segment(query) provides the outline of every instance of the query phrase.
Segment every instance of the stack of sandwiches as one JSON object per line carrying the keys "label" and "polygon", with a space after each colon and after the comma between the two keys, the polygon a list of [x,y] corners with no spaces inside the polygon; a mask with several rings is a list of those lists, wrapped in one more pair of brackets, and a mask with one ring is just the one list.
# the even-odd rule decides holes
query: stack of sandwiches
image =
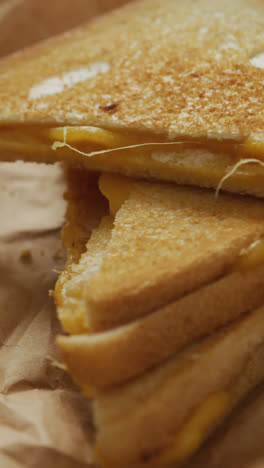
{"label": "stack of sandwiches", "polygon": [[0,69],[0,156],[2,160],[63,161],[67,183],[67,221],[61,235],[67,254],[67,264],[57,283],[54,294],[59,318],[65,333],[57,339],[67,371],[92,403],[95,427],[95,455],[103,467],[179,466],[186,462],[243,401],[264,379],[264,203],[264,92],[264,5],[256,0],[214,1],[143,0],[122,8],[60,37],[41,44],[2,61]]}

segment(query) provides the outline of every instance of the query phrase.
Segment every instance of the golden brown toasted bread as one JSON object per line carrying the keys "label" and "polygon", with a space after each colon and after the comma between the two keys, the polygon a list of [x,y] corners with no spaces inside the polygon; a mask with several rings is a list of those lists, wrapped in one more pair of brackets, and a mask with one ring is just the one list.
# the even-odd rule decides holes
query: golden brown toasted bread
{"label": "golden brown toasted bread", "polygon": [[[185,345],[192,342],[196,338],[212,332],[218,327],[235,319],[241,314],[258,306],[264,302],[264,290],[263,286],[264,264],[255,269],[226,275],[222,278],[168,305],[163,307],[141,319],[135,321],[130,324],[118,327],[105,332],[92,334],[86,333],[68,336],[60,336],[57,341],[65,364],[73,379],[82,387],[90,386],[100,388],[115,385],[139,374],[178,351]],[[75,322],[75,326],[71,324],[71,330],[77,329],[76,311],[73,310],[72,318]],[[80,311],[80,304],[75,308]],[[66,321],[62,313],[62,321]]]}
{"label": "golden brown toasted bread", "polygon": [[[263,117],[262,86],[263,72],[250,57],[263,49],[263,3],[253,0],[236,0],[231,3],[227,0],[199,0],[194,9],[191,0],[182,3],[174,0],[165,0],[162,4],[157,0],[147,0],[129,5],[93,21],[82,27],[2,61],[1,70],[0,118],[2,122],[19,123],[25,122],[54,124],[97,125],[103,127],[140,130],[166,134],[170,136],[239,137],[263,131]],[[93,71],[88,77],[83,71],[77,83],[73,75],[64,83],[50,81],[37,92],[36,88],[43,80],[80,67],[91,67]],[[110,103],[117,103],[115,108],[104,108]],[[96,64],[105,63],[105,67],[92,68]]]}
{"label": "golden brown toasted bread", "polygon": [[106,329],[132,320],[146,314],[223,275],[234,263],[242,250],[264,234],[264,207],[262,201],[223,195],[217,201],[212,192],[157,183],[135,182],[132,186],[128,199],[123,203],[116,216],[110,241],[99,271],[92,276],[86,287],[87,312],[91,327],[95,330]]}

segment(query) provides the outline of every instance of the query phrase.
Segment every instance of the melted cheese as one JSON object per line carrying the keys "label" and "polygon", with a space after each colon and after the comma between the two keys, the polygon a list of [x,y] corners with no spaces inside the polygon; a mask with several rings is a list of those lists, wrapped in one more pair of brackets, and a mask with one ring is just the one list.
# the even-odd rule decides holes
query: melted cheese
{"label": "melted cheese", "polygon": [[108,199],[110,212],[112,215],[116,215],[119,210],[124,202],[128,197],[133,185],[133,179],[123,176],[116,174],[109,174],[103,173],[99,179],[99,188],[102,194]]}
{"label": "melted cheese", "polygon": [[[26,126],[0,129],[0,151],[6,160],[13,160],[14,156],[21,156],[26,160],[36,160],[40,162],[54,162],[58,160],[68,161],[72,164],[81,164],[89,170],[123,173],[130,176],[150,177],[172,181],[180,183],[210,187],[217,187],[220,181],[239,159],[246,157],[264,159],[264,136],[252,136],[240,143],[234,140],[218,141],[202,139],[192,139],[172,142],[161,136],[146,134],[127,134],[117,131],[112,131],[90,126],[75,127],[71,126],[51,128],[47,127]],[[236,192],[244,192],[264,197],[264,168],[255,163],[251,163],[239,168],[233,175],[224,182],[224,189]],[[91,152],[116,148],[122,148],[117,151],[89,156]],[[52,147],[54,141],[63,143],[55,152]],[[149,145],[140,147],[126,148],[132,145],[140,145],[145,143]],[[62,145],[65,140],[72,148]],[[164,146],[154,146],[158,142]]]}
{"label": "melted cheese", "polygon": [[[147,143],[153,143],[158,142],[171,145],[173,142],[161,136],[141,133],[133,135],[91,126],[44,127],[30,126],[22,127],[4,127],[0,128],[0,148],[2,151],[2,145],[14,144],[21,145],[21,149],[26,151],[26,147],[23,149],[23,144],[27,146],[27,149],[30,153],[32,146],[46,145],[51,149],[49,144],[55,141],[62,142],[66,141],[70,144],[74,144],[78,147],[83,145],[87,146],[95,144],[101,147],[112,148],[116,148]],[[241,156],[247,155],[253,157],[257,157],[264,160],[264,135],[253,135],[241,142],[233,140],[209,140],[204,138],[198,139],[189,139],[175,140],[175,148],[172,144],[172,151],[182,150],[182,147],[194,149],[201,147],[213,152],[226,152],[232,155]]]}
{"label": "melted cheese", "polygon": [[239,258],[235,264],[233,268],[233,270],[238,271],[236,270],[245,271],[254,268],[264,262],[264,239],[259,239],[250,245],[246,250],[242,252]]}
{"label": "melted cheese", "polygon": [[95,392],[93,387],[89,386],[83,386],[82,389],[83,394],[86,398],[90,399],[93,398]]}
{"label": "melted cheese", "polygon": [[254,135],[247,138],[243,143],[243,152],[246,154],[254,155],[253,156],[262,160],[264,159],[264,134],[260,134],[258,135]]}
{"label": "melted cheese", "polygon": [[[117,148],[122,146],[126,146],[153,142],[173,143],[173,140],[170,141],[161,136],[141,133],[137,135],[126,134],[115,131],[104,129],[98,127],[90,126],[68,127],[57,127],[44,129],[40,130],[41,134],[52,141],[56,140],[62,142],[66,139],[69,144],[81,144],[94,143],[109,148]],[[189,148],[203,147],[212,152],[226,152],[238,156],[247,154],[248,156],[255,157],[264,160],[264,134],[262,135],[253,135],[247,138],[242,142],[238,142],[234,140],[207,140],[203,138],[199,139],[189,139],[175,140],[175,143],[184,145]]]}
{"label": "melted cheese", "polygon": [[43,129],[41,133],[48,138],[51,142],[56,141],[62,142],[66,139],[67,143],[71,144],[83,144],[92,143],[109,148],[112,148],[120,146],[124,146],[130,143],[132,144],[134,140],[128,138],[128,137],[117,132],[107,130],[96,127],[88,126],[84,126],[80,127],[60,127]]}

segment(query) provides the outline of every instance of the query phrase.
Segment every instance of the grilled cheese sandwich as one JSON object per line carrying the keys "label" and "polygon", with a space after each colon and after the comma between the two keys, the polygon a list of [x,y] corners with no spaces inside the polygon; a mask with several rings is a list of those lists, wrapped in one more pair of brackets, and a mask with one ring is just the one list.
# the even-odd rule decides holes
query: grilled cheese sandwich
{"label": "grilled cheese sandwich", "polygon": [[[0,159],[7,160],[65,161],[68,167],[68,221],[62,234],[67,253],[67,264],[56,285],[55,296],[59,318],[67,336],[58,337],[58,343],[68,369],[86,396],[92,397],[96,429],[96,453],[104,466],[156,466],[174,462],[177,466],[186,461],[213,431],[263,378],[263,306],[263,260],[264,218],[263,201],[223,194],[216,200],[215,189],[264,197],[263,97],[263,69],[261,58],[264,36],[263,4],[251,0],[199,0],[193,9],[193,1],[145,0],[115,12],[77,30],[6,59],[0,66]],[[156,179],[186,185],[213,188],[213,192],[154,181]]]}

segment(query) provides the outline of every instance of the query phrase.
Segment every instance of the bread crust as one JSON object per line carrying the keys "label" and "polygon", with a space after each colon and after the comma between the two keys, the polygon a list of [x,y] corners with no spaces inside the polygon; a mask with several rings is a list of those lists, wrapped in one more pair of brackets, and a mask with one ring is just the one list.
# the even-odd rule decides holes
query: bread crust
{"label": "bread crust", "polygon": [[250,198],[222,195],[216,200],[213,192],[176,186],[171,184],[135,182],[128,199],[124,202],[116,216],[110,242],[99,269],[90,279],[85,289],[85,295],[87,306],[87,315],[92,332],[96,332],[112,328],[130,322],[151,312],[215,280],[225,274],[235,262],[242,250],[248,247],[255,240],[262,237],[264,232],[264,206],[262,201]]}
{"label": "bread crust", "polygon": [[241,314],[260,306],[264,301],[263,279],[264,275],[264,264],[255,269],[245,272],[238,272],[226,275],[221,279],[185,296],[181,299],[160,309],[149,315],[130,324],[99,334],[84,334],[76,336],[60,336],[57,341],[64,361],[73,379],[82,387],[90,385],[97,388],[108,387],[122,382],[142,373],[168,357],[196,339],[211,333],[217,328],[234,320]]}

